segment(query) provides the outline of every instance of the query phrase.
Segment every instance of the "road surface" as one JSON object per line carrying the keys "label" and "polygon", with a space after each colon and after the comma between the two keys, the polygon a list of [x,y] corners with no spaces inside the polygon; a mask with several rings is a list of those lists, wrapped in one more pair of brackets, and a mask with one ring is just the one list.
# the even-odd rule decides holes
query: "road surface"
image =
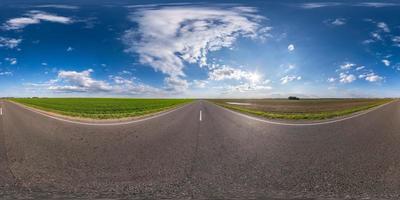
{"label": "road surface", "polygon": [[398,199],[400,194],[400,102],[396,101],[362,115],[333,123],[305,126],[273,124],[248,118],[205,101],[197,101],[172,112],[147,120],[121,125],[86,125],[57,120],[31,111],[10,102],[1,102],[2,114],[0,118],[0,198],[126,198],[134,199],[149,198],[197,199],[221,198],[225,199],[274,198],[278,199],[299,198],[375,198]]}

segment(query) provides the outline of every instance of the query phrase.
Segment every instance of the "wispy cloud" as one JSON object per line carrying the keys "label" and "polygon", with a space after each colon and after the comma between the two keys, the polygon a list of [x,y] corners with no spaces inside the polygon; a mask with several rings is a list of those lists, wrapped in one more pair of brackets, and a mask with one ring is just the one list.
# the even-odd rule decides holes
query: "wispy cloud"
{"label": "wispy cloud", "polygon": [[340,69],[343,70],[348,70],[355,66],[356,66],[356,64],[348,62],[343,63],[341,66],[340,64]]}
{"label": "wispy cloud", "polygon": [[378,28],[387,33],[391,32],[390,31],[389,27],[388,26],[385,22],[378,22],[377,25]]}
{"label": "wispy cloud", "polygon": [[0,71],[0,76],[11,76],[14,74],[12,72],[8,71]]}
{"label": "wispy cloud", "polygon": [[368,73],[359,75],[360,80],[361,79],[365,79],[366,81],[373,82],[378,82],[383,80],[383,77],[380,76],[375,74],[376,73],[370,72],[372,73]]}
{"label": "wispy cloud", "polygon": [[312,9],[328,7],[339,6],[353,6],[364,7],[379,8],[396,6],[400,6],[400,3],[386,2],[363,2],[359,3],[343,2],[311,2],[307,3],[303,3],[299,5],[300,8],[307,9]]}
{"label": "wispy cloud", "polygon": [[17,47],[22,41],[22,39],[9,38],[5,37],[0,37],[0,47],[5,47],[11,49],[13,49]]}
{"label": "wispy cloud", "polygon": [[372,7],[376,8],[389,7],[396,6],[400,6],[400,4],[398,3],[382,2],[361,2],[363,3],[359,3],[355,4],[355,6]]}
{"label": "wispy cloud", "polygon": [[263,27],[260,23],[263,17],[256,14],[256,9],[249,7],[235,7],[229,8],[209,7],[187,6],[172,6],[174,7],[141,8],[135,11],[130,17],[131,21],[138,23],[138,29],[131,29],[125,32],[123,40],[127,47],[126,52],[131,53],[139,54],[140,63],[149,65],[157,71],[160,71],[168,76],[165,80],[166,85],[176,84],[181,88],[186,85],[183,80],[185,76],[183,69],[186,63],[195,63],[202,67],[208,67],[207,56],[209,52],[231,47],[239,37],[256,38],[263,39],[268,33],[270,27]]}
{"label": "wispy cloud", "polygon": [[17,59],[16,58],[12,58],[6,57],[4,60],[9,62],[10,65],[14,65],[17,64]]}
{"label": "wispy cloud", "polygon": [[66,9],[74,10],[79,9],[79,6],[68,5],[56,4],[47,4],[45,5],[39,5],[34,7],[39,8],[51,8]]}
{"label": "wispy cloud", "polygon": [[389,60],[385,59],[384,59],[382,60],[381,60],[384,65],[386,66],[390,66],[390,64],[391,64]]}
{"label": "wispy cloud", "polygon": [[287,75],[285,76],[280,79],[281,83],[282,84],[286,84],[295,80],[301,80],[302,78],[301,76]]}
{"label": "wispy cloud", "polygon": [[336,2],[312,2],[310,3],[306,3],[300,4],[300,7],[306,9],[311,9],[320,8],[336,6],[342,5],[342,3]]}
{"label": "wispy cloud", "polygon": [[335,19],[329,19],[324,21],[325,24],[335,26],[341,26],[346,24],[346,19],[344,18],[337,18]]}
{"label": "wispy cloud", "polygon": [[35,11],[30,11],[23,16],[24,17],[13,18],[6,21],[3,25],[3,29],[8,30],[17,30],[22,29],[29,25],[42,23],[40,22],[45,21],[52,22],[56,23],[69,24],[73,22],[71,18],[48,13],[42,11],[38,11],[34,10]]}

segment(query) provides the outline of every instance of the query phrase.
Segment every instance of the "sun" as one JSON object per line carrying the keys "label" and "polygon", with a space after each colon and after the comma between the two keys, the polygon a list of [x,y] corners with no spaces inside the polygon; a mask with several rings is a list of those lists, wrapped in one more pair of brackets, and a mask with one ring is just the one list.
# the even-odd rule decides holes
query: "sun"
{"label": "sun", "polygon": [[261,77],[258,73],[251,73],[248,78],[250,82],[251,81],[252,83],[256,83],[260,81]]}

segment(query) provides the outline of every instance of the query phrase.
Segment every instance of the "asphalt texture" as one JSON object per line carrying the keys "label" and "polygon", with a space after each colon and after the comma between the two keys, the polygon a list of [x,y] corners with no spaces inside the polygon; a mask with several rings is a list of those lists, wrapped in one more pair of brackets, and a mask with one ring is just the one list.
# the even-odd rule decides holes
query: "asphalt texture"
{"label": "asphalt texture", "polygon": [[2,101],[0,105],[2,110],[0,117],[0,199],[34,198],[39,199],[158,199],[162,198],[177,199],[339,199],[347,198],[392,199],[400,199],[400,101],[395,101],[365,114],[333,123],[305,126],[274,124],[247,118],[205,101],[197,101],[164,115],[147,120],[121,125],[86,125],[57,120],[34,112],[10,102]]}

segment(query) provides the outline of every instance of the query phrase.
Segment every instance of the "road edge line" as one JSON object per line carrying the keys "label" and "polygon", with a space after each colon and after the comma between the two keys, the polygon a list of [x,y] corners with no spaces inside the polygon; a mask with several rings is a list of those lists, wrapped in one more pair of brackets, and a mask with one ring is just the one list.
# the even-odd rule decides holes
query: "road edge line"
{"label": "road edge line", "polygon": [[393,103],[397,102],[399,100],[394,100],[376,107],[363,111],[360,113],[334,120],[325,121],[321,122],[301,123],[290,123],[274,121],[269,120],[258,117],[252,116],[247,114],[241,113],[237,111],[231,110],[222,106],[212,103],[210,104],[216,105],[216,106],[233,113],[240,116],[257,121],[275,125],[294,126],[315,126],[320,125],[331,124],[347,120],[358,117],[364,115],[381,108],[390,104]]}
{"label": "road edge line", "polygon": [[194,103],[192,102],[186,104],[158,114],[153,115],[139,119],[126,121],[106,123],[107,122],[101,123],[103,122],[95,123],[77,121],[66,119],[48,114],[38,109],[32,108],[28,106],[11,101],[7,101],[24,109],[28,110],[37,114],[39,114],[49,118],[64,122],[75,124],[93,126],[111,126],[126,125],[145,121],[163,116],[176,111],[184,108]]}

